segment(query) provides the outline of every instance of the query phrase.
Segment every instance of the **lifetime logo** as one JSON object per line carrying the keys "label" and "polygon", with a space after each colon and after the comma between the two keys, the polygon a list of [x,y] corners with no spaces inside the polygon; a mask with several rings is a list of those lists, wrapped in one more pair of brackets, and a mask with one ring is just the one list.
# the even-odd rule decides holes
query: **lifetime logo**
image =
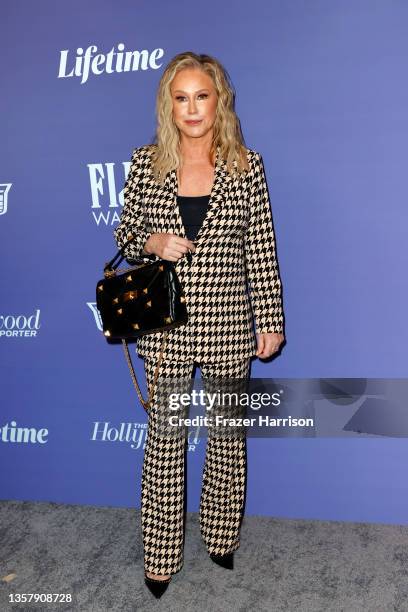
{"label": "lifetime logo", "polygon": [[13,315],[0,315],[0,337],[29,337],[36,336],[40,326],[40,309],[36,309],[36,313],[30,316],[20,315],[17,316]]}
{"label": "lifetime logo", "polygon": [[11,421],[0,428],[0,442],[7,443],[44,444],[48,442],[47,438],[50,431],[46,428],[38,429],[31,427],[18,427],[16,421]]}
{"label": "lifetime logo", "polygon": [[163,65],[156,61],[164,56],[164,50],[161,48],[157,48],[150,52],[148,50],[136,51],[128,51],[124,52],[125,46],[122,42],[117,45],[117,51],[114,46],[107,54],[100,53],[96,54],[98,47],[95,45],[91,45],[85,50],[82,48],[77,48],[73,68],[68,73],[68,58],[69,50],[61,50],[58,78],[81,77],[81,84],[84,84],[88,79],[90,73],[95,75],[137,71],[140,69],[144,71],[149,69],[158,69]]}

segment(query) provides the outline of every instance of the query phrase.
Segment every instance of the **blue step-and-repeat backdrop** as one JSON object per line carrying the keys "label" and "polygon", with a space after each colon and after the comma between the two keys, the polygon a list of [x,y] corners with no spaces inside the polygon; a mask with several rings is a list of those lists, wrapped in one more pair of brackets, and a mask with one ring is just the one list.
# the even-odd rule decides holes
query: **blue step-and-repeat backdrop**
{"label": "blue step-and-repeat backdrop", "polygon": [[[1,87],[0,208],[1,256],[0,347],[1,353],[0,498],[85,504],[138,507],[146,417],[135,392],[121,345],[109,345],[102,334],[95,298],[95,284],[103,275],[103,266],[117,251],[113,235],[123,204],[123,190],[133,148],[152,142],[155,132],[155,96],[166,63],[181,50],[215,55],[228,70],[236,91],[236,106],[247,146],[262,153],[269,187],[283,288],[286,344],[277,359],[252,363],[252,378],[312,381],[323,386],[354,391],[335,402],[338,435],[248,437],[248,467],[247,514],[408,524],[406,471],[408,448],[405,411],[376,410],[377,424],[370,429],[370,413],[363,426],[343,427],[364,403],[373,380],[405,379],[407,371],[407,191],[408,83],[406,75],[408,4],[377,0],[207,1],[204,6],[162,0],[69,2],[6,0],[1,5],[2,31],[0,46]],[[205,439],[191,437],[188,454],[188,510],[198,510]],[[145,392],[143,364],[132,346],[132,356]]]}

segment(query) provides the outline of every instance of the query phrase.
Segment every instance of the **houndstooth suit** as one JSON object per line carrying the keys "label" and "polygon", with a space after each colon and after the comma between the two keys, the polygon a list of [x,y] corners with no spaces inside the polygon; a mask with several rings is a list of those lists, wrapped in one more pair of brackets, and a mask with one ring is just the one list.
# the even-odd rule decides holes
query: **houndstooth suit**
{"label": "houndstooth suit", "polygon": [[[159,377],[172,380],[191,377],[195,361],[200,365],[204,381],[217,378],[244,379],[249,377],[250,359],[256,352],[256,339],[253,326],[254,318],[258,332],[282,331],[283,323],[282,303],[271,211],[261,155],[248,149],[249,171],[245,176],[232,178],[227,172],[217,148],[215,177],[207,212],[195,242],[196,247],[191,266],[185,256],[178,260],[175,267],[184,290],[188,313],[188,324],[169,331]],[[167,400],[154,395],[148,412],[149,420],[143,467],[141,506],[145,569],[156,574],[177,573],[183,565],[183,527],[185,454],[185,438],[160,436],[160,417],[168,411]],[[224,554],[234,551],[239,547],[239,531],[243,513],[246,479],[246,441],[244,436],[215,437],[209,430],[200,503],[200,527],[208,552]],[[124,188],[124,208],[114,234],[119,247],[123,246],[130,231],[137,237],[126,249],[125,256],[130,265],[141,256],[144,244],[151,233],[170,232],[186,238],[185,231],[177,204],[177,175],[175,170],[167,175],[164,186],[160,186],[153,178],[150,161],[151,144],[134,149],[130,170]],[[140,337],[137,342],[138,353],[145,358],[145,370],[149,391],[152,384],[163,333],[159,332]]]}
{"label": "houndstooth suit", "polygon": [[[185,293],[188,313],[188,323],[168,332],[163,358],[170,357],[177,361],[195,361],[199,363],[224,362],[254,356],[257,348],[254,324],[258,333],[283,331],[283,309],[271,209],[261,155],[253,150],[247,149],[250,170],[243,176],[232,177],[227,171],[225,162],[221,157],[217,147],[214,182],[206,215],[195,242],[196,246],[191,267],[186,257],[181,258],[174,264]],[[150,153],[154,145],[145,145],[134,149],[130,168],[123,191],[124,204],[119,223],[113,232],[118,247],[122,247],[130,230],[137,236],[125,249],[126,260],[131,264],[142,255],[143,246],[152,233],[169,232],[187,238],[177,203],[178,183],[176,169],[167,174],[163,187],[154,179],[151,168]],[[137,352],[143,357],[157,358],[160,350],[163,334],[158,332],[143,336],[137,340]]]}

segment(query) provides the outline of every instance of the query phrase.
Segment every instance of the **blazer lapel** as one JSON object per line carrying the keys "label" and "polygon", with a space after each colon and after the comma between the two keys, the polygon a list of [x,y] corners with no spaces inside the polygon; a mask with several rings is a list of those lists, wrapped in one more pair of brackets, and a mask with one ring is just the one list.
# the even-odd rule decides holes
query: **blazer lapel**
{"label": "blazer lapel", "polygon": [[[219,213],[225,200],[225,195],[227,184],[232,178],[226,170],[226,162],[220,158],[220,147],[218,146],[216,152],[216,156],[214,174],[214,179],[207,210],[201,226],[198,232],[195,242],[197,244],[205,240]],[[175,219],[175,233],[185,238],[187,237],[185,229],[177,202],[178,185],[177,174],[175,169],[168,174],[169,186],[169,190],[172,195],[172,213]]]}

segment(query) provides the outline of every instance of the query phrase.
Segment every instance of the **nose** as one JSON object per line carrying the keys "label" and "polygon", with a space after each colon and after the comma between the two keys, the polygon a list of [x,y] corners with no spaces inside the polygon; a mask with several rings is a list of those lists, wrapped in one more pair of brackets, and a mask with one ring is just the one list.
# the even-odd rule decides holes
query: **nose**
{"label": "nose", "polygon": [[195,114],[196,112],[196,103],[194,99],[193,99],[189,101],[188,108],[188,112],[191,114]]}

